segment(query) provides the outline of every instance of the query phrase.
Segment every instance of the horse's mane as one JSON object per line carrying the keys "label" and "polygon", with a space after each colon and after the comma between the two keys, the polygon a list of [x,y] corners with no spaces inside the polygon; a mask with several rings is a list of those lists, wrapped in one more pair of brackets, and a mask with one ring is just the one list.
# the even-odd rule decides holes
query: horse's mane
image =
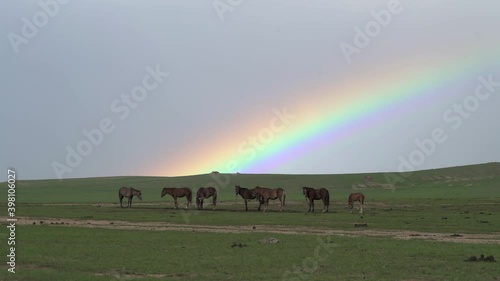
{"label": "horse's mane", "polygon": [[250,190],[247,188],[245,188],[238,185],[236,185],[235,188],[237,188],[241,190]]}

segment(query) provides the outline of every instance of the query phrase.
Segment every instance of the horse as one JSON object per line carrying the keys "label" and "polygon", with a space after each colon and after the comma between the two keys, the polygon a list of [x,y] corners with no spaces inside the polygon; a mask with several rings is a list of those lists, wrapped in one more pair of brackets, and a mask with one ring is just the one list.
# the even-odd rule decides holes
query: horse
{"label": "horse", "polygon": [[308,202],[309,206],[309,208],[308,212],[314,212],[314,200],[322,200],[324,205],[323,211],[321,212],[328,212],[330,198],[329,200],[329,192],[328,190],[324,188],[316,189],[308,187],[302,187],[303,191],[303,194]]}
{"label": "horse", "polygon": [[285,195],[286,195],[285,191],[281,188],[272,189],[258,186],[254,189],[257,194],[259,194],[257,196],[260,202],[259,207],[259,211],[260,209],[260,205],[264,204],[264,211],[267,211],[269,203],[269,200],[274,200],[279,199],[280,201],[281,210],[282,212],[285,205]]}
{"label": "horse", "polygon": [[[351,210],[354,206],[354,202],[357,201],[360,203],[360,214],[363,214],[364,201],[365,197],[362,193],[351,193],[348,198],[348,203]],[[351,211],[352,214],[352,210]]]}
{"label": "horse", "polygon": [[[259,199],[260,203],[258,209],[260,212],[260,209],[262,201],[261,202],[260,197],[255,191],[255,189],[249,189],[238,186],[240,185],[235,185],[235,191],[236,195],[240,195],[244,200],[245,204],[245,211],[248,211],[247,202],[250,199]],[[259,198],[256,197],[259,196]]]}
{"label": "horse", "polygon": [[123,208],[122,203],[124,197],[128,197],[128,201],[127,208],[131,208],[132,206],[132,200],[134,196],[137,196],[142,202],[142,195],[140,190],[137,190],[131,187],[121,187],[119,190],[120,207]]}
{"label": "horse", "polygon": [[200,187],[197,192],[196,196],[196,200],[197,208],[200,210],[204,209],[203,208],[203,202],[205,198],[209,198],[212,197],[212,201],[213,209],[211,210],[215,210],[216,206],[217,198],[217,191],[215,188],[211,187]]}
{"label": "horse", "polygon": [[192,192],[190,188],[185,187],[183,188],[163,188],[161,195],[162,198],[167,194],[171,195],[174,199],[174,203],[175,203],[174,209],[178,209],[178,207],[177,198],[182,197],[186,197],[187,201],[186,209],[188,208],[190,203],[192,203]]}

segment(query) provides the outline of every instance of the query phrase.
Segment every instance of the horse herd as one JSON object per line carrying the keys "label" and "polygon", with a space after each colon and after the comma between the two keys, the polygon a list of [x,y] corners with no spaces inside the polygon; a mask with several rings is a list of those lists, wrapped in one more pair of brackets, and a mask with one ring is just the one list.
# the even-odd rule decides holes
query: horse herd
{"label": "horse herd", "polygon": [[[257,210],[260,211],[263,204],[264,206],[264,211],[267,211],[269,204],[269,200],[274,200],[279,199],[280,203],[280,211],[283,211],[285,204],[286,191],[280,188],[272,189],[258,186],[252,189],[244,188],[236,184],[235,189],[235,194],[239,195],[243,198],[245,205],[245,211],[248,211],[248,200],[257,200],[259,203]],[[302,192],[306,199],[309,205],[308,212],[314,212],[314,200],[322,200],[324,206],[322,212],[328,212],[330,199],[329,192],[326,188],[317,189],[308,187],[302,187]],[[192,203],[192,189],[184,187],[182,188],[163,188],[161,194],[162,199],[167,194],[173,197],[175,206],[174,208],[178,208],[177,198],[186,197],[187,201],[186,208]],[[215,210],[217,202],[217,190],[212,187],[200,187],[196,194],[196,205],[199,210],[203,209],[203,205],[204,199],[212,198],[212,210]],[[128,198],[128,202],[127,207],[132,208],[132,199],[135,196],[142,200],[142,196],[141,191],[130,187],[121,187],[119,191],[120,207],[123,207],[123,198]],[[363,209],[365,196],[359,193],[351,193],[348,198],[348,204],[351,210],[354,206],[354,202],[360,202],[360,213],[363,213]]]}

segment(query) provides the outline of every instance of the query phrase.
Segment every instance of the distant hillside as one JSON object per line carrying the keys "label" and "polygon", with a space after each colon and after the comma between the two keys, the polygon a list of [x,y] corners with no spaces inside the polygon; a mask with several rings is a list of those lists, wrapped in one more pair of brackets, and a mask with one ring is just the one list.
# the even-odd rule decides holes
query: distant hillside
{"label": "distant hillside", "polygon": [[[465,186],[477,183],[485,184],[498,182],[500,178],[500,163],[491,163],[418,171],[409,174],[387,173],[372,173],[325,175],[289,175],[267,174],[221,174],[215,173],[200,175],[173,177],[145,177],[141,176],[125,177],[114,177],[86,178],[58,180],[22,180],[18,182],[18,188],[65,188],[69,191],[73,188],[89,188],[89,190],[122,186],[133,186],[143,188],[156,188],[169,186],[176,187],[185,186],[193,188],[210,185],[232,187],[237,184],[245,187],[263,186],[289,188],[294,188],[303,186],[332,188],[337,189],[360,188],[388,188],[408,186],[446,185],[455,186]],[[5,181],[0,186],[6,187]]]}
{"label": "distant hillside", "polygon": [[428,170],[416,172],[411,176],[410,175],[409,180],[417,182],[451,183],[456,182],[466,182],[487,180],[496,178],[500,176],[500,163],[496,162],[491,163],[463,166]]}

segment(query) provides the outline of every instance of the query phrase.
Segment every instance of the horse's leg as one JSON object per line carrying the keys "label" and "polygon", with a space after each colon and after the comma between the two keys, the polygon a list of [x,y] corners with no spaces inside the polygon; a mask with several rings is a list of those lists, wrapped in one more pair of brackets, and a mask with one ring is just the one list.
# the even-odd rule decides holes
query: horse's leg
{"label": "horse's leg", "polygon": [[174,209],[178,209],[178,206],[177,197],[174,197]]}
{"label": "horse's leg", "polygon": [[129,198],[128,196],[128,201],[127,208],[131,208],[131,203],[132,199],[131,195]]}
{"label": "horse's leg", "polygon": [[244,199],[245,205],[245,211],[248,211],[247,203],[247,199]]}
{"label": "horse's leg", "polygon": [[188,197],[187,200],[187,204],[185,208],[186,209],[188,209],[190,203]]}
{"label": "horse's leg", "polygon": [[123,196],[121,195],[119,196],[120,202],[120,207],[123,208],[122,204],[123,198]]}
{"label": "horse's leg", "polygon": [[202,211],[203,207],[204,199],[203,197],[200,201],[200,208]]}
{"label": "horse's leg", "polygon": [[269,202],[269,198],[266,198],[264,201],[264,212],[266,212],[268,208]]}
{"label": "horse's leg", "polygon": [[314,199],[310,199],[311,208],[313,209],[311,211],[313,214],[314,210]]}

